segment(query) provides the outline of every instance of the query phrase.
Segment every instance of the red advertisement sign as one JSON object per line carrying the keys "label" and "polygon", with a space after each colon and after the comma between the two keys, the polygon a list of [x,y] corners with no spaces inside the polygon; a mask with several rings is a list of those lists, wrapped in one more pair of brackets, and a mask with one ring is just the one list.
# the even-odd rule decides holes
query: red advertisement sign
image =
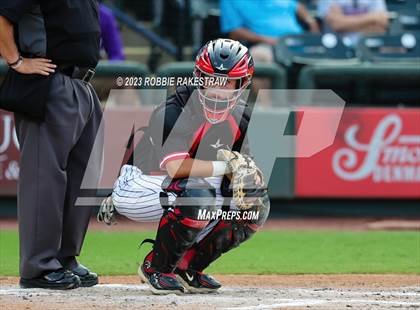
{"label": "red advertisement sign", "polygon": [[19,172],[19,145],[16,137],[13,114],[2,110],[0,110],[0,195],[4,196],[7,195],[16,195],[17,189],[17,183]]}
{"label": "red advertisement sign", "polygon": [[[333,145],[309,158],[296,158],[296,172],[295,189],[297,197],[371,197],[394,198],[420,198],[420,109],[391,109],[356,108],[345,110]],[[302,148],[304,142],[297,140],[297,149]],[[327,108],[324,113],[332,113]]]}

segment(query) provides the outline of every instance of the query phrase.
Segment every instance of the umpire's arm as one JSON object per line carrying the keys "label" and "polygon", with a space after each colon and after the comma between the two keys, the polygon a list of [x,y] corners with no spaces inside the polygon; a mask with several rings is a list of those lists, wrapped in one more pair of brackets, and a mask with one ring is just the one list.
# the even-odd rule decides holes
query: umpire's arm
{"label": "umpire's arm", "polygon": [[[43,58],[23,58],[21,57],[14,39],[14,26],[18,21],[22,14],[17,14],[16,11],[20,8],[22,11],[22,6],[18,6],[22,0],[13,1],[7,0],[10,2],[6,5],[3,4],[4,0],[0,0],[0,55],[4,58],[11,68],[22,74],[38,74],[46,76],[54,72],[56,65],[52,64],[51,60]],[[14,4],[10,4],[11,1]]]}

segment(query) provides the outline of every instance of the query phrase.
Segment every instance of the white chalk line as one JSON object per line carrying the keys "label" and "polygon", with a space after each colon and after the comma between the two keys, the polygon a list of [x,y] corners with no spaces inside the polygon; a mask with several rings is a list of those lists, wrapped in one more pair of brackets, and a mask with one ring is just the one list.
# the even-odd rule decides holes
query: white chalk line
{"label": "white chalk line", "polygon": [[388,301],[365,299],[303,299],[300,301],[289,300],[291,301],[286,300],[282,303],[268,304],[262,304],[255,306],[237,307],[233,307],[223,308],[223,310],[252,310],[267,309],[271,309],[279,307],[304,307],[318,305],[327,304],[325,303],[334,304],[362,304],[373,305],[377,304],[382,305],[408,306],[420,306],[420,303],[415,302],[395,301]]}
{"label": "white chalk line", "polygon": [[[351,296],[357,296],[362,295],[372,297],[378,296],[389,297],[420,297],[420,293],[414,292],[382,291],[360,291],[348,290],[350,291],[335,289],[317,290],[301,288],[281,288],[280,290],[290,293],[327,294],[340,294],[343,298],[331,298],[325,299],[321,298],[311,299],[306,298],[292,299],[279,299],[280,303],[278,302],[271,304],[263,304],[252,306],[222,308],[228,310],[246,310],[271,309],[277,307],[300,307],[321,305],[326,303],[369,304],[407,306],[420,306],[419,302],[381,300],[357,298],[353,299],[345,298]],[[66,292],[42,289],[23,289],[16,287],[0,288],[0,295],[22,296],[35,295],[32,297],[43,296],[67,296],[73,292],[77,294],[77,290],[72,290]],[[100,284],[88,289],[93,291],[99,291],[103,288],[116,289],[122,289],[132,291],[148,291],[147,285],[121,284]],[[227,287],[222,289],[221,293],[234,294],[239,288],[241,291],[252,290],[256,288],[246,288],[242,287],[238,288]],[[201,295],[200,298],[207,297],[222,300],[228,298],[227,296],[213,294],[211,295]],[[267,292],[276,290],[272,288],[261,288],[260,290]],[[240,300],[244,297],[238,296],[234,300]],[[408,290],[411,288],[403,288]]]}
{"label": "white chalk line", "polygon": [[379,294],[383,296],[395,296],[395,297],[399,296],[403,297],[404,296],[410,297],[411,296],[418,296],[420,299],[420,291],[416,288],[410,287],[400,288],[401,289],[408,290],[412,290],[416,289],[418,292],[410,292],[388,291],[380,291],[382,290],[374,291],[360,291],[352,289],[344,289],[346,288],[341,289],[333,288],[334,289],[319,290],[300,288],[293,288],[290,290],[302,293],[327,293],[329,292],[334,293],[338,293],[348,295],[364,295],[375,296]]}
{"label": "white chalk line", "polygon": [[325,300],[305,299],[301,301],[295,301],[291,299],[285,299],[284,302],[280,303],[270,304],[262,304],[255,306],[237,307],[233,307],[223,308],[223,310],[250,310],[267,309],[271,309],[281,307],[302,307],[318,305],[324,304]]}
{"label": "white chalk line", "polygon": [[93,287],[94,288],[102,288],[100,287],[109,288],[117,288],[121,289],[138,290],[143,290],[148,289],[148,286],[145,284],[140,285],[128,284],[99,284]]}
{"label": "white chalk line", "polygon": [[[385,291],[377,290],[379,291],[359,291],[351,289],[344,289],[329,288],[324,290],[301,288],[267,288],[245,287],[223,287],[222,292],[233,292],[258,289],[267,292],[280,290],[286,292],[311,293],[321,294],[336,293],[347,295],[372,295],[374,296],[379,294],[383,296],[420,296],[420,291],[416,292]],[[110,288],[130,290],[148,290],[148,286],[145,284],[99,284],[90,288],[82,288],[83,290],[92,289],[96,290],[102,288]],[[34,292],[46,294],[53,292],[61,292],[59,291],[40,289],[23,289],[15,286],[7,288],[0,288],[0,294],[4,295],[12,293],[29,293]],[[415,288],[406,287],[403,289],[408,290]]]}
{"label": "white chalk line", "polygon": [[[25,296],[29,294],[46,295],[67,295],[72,292],[76,292],[78,290],[67,290],[67,294],[62,291],[53,290],[36,288],[30,289],[25,289],[17,287],[10,288],[0,288],[0,295],[23,295]],[[147,285],[136,285],[114,284],[99,284],[95,286],[90,288],[79,288],[85,290],[96,290],[102,288],[112,288],[116,289],[135,290],[148,290]]]}

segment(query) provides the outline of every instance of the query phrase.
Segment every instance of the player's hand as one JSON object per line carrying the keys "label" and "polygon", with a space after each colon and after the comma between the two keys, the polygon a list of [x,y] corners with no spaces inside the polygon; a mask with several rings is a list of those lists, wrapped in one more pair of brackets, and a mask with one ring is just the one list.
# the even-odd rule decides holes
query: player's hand
{"label": "player's hand", "polygon": [[383,11],[378,11],[380,12],[376,12],[372,13],[372,16],[374,20],[374,24],[379,27],[380,27],[385,31],[388,26],[389,18],[388,13]]}
{"label": "player's hand", "polygon": [[334,25],[338,23],[344,16],[344,15],[341,9],[338,5],[333,5],[329,10],[327,15],[325,19],[328,24],[333,28],[334,28]]}
{"label": "player's hand", "polygon": [[315,19],[312,19],[308,22],[309,30],[312,33],[319,33],[320,31],[319,25],[318,24]]}
{"label": "player's hand", "polygon": [[45,76],[47,76],[55,72],[56,65],[51,63],[51,60],[43,58],[23,58],[23,61],[21,65],[15,69],[14,70],[22,74],[37,74]]}

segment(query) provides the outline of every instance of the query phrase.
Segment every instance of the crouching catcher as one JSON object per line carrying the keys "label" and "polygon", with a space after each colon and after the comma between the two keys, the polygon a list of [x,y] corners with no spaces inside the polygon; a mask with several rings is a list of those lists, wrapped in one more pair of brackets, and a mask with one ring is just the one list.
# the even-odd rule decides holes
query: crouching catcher
{"label": "crouching catcher", "polygon": [[[263,176],[251,156],[246,135],[251,110],[243,98],[244,91],[250,84],[254,69],[253,61],[246,47],[236,41],[225,39],[217,39],[206,44],[197,55],[194,73],[197,78],[224,77],[227,82],[223,85],[205,85],[198,88],[183,86],[177,88],[175,93],[155,110],[137,148],[137,158],[129,165],[124,165],[114,187],[113,195],[105,200],[99,211],[98,219],[111,224],[115,211],[138,222],[159,221],[155,240],[144,240],[153,243],[153,248],[145,257],[139,268],[139,276],[157,294],[192,292],[193,293],[214,292],[222,285],[212,277],[204,273],[205,269],[222,255],[249,239],[266,221],[270,208],[266,185]],[[241,216],[253,212],[254,217]],[[235,216],[223,216],[234,211]]]}

